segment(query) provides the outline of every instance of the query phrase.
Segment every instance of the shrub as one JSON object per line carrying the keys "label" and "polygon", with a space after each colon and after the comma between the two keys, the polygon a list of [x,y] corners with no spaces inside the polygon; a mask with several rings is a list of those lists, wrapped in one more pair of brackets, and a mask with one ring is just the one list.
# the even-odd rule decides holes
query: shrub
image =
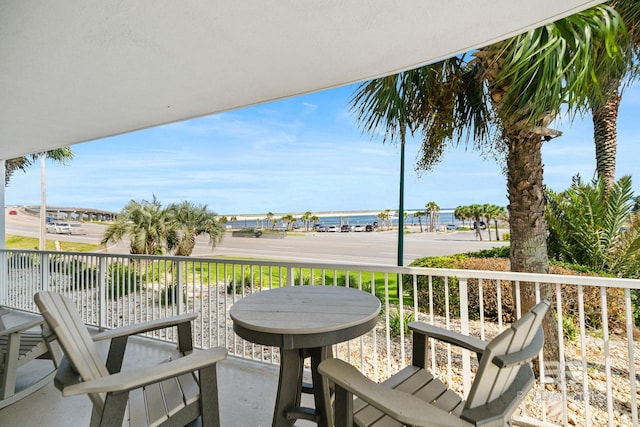
{"label": "shrub", "polygon": [[[499,271],[509,271],[510,267],[507,248],[498,248],[485,251],[447,257],[421,258],[410,265],[424,267]],[[513,300],[513,283],[509,281],[501,281],[501,300],[497,301],[496,280],[482,280],[483,296],[483,315],[488,320],[497,321],[499,312],[497,304],[501,303],[502,321],[507,322],[515,321],[515,310]],[[606,292],[607,296],[607,312],[610,329],[615,333],[623,333],[625,310],[624,289],[608,288]],[[602,328],[602,312],[600,287],[583,287],[585,326],[591,329]],[[563,318],[574,322],[579,316],[578,290],[576,286],[561,285]],[[605,276],[612,276],[602,272],[595,272],[584,266],[555,263],[551,265],[551,274]],[[479,319],[480,308],[478,279],[469,279],[467,283],[468,288],[469,318]],[[445,307],[444,280],[440,277],[432,277],[434,300],[434,315],[445,316]],[[459,285],[457,277],[448,277],[450,316],[459,316]],[[429,310],[428,277],[418,277],[418,307],[425,312]],[[632,295],[634,311],[637,322],[640,316],[640,290]],[[405,277],[404,285],[412,297],[411,277]],[[500,257],[500,253],[507,253],[505,257]]]}
{"label": "shrub", "polygon": [[145,274],[139,272],[133,265],[125,264],[121,262],[117,262],[109,264],[107,272],[107,283],[106,285],[107,297],[113,299],[127,295],[132,292],[138,291],[142,289],[142,284],[145,279]]}
{"label": "shrub", "polygon": [[251,268],[247,267],[242,270],[242,276],[238,278],[237,275],[232,276],[228,278],[226,290],[227,294],[232,294],[234,289],[236,294],[242,294],[244,290],[251,290],[251,288],[258,289],[261,287],[261,278],[259,274],[254,274],[252,279]]}
{"label": "shrub", "polygon": [[635,290],[631,290],[632,310],[633,310],[632,314],[634,318],[635,324],[636,326],[640,326],[640,289],[633,289]]}
{"label": "shrub", "polygon": [[[164,291],[160,292],[160,296],[159,301],[161,305],[165,305],[172,304],[176,303],[178,298],[179,287],[177,284],[173,284],[166,287]],[[186,294],[183,293],[183,295],[186,300]]]}
{"label": "shrub", "polygon": [[409,311],[404,311],[402,317],[398,308],[392,308],[389,313],[389,320],[390,334],[392,337],[401,336],[401,318],[403,323],[402,327],[404,330],[404,335],[407,336],[410,334],[408,323],[414,321],[414,316],[413,312]]}
{"label": "shrub", "polygon": [[566,340],[575,341],[577,336],[577,328],[572,318],[568,316],[563,316],[562,318],[563,336]]}
{"label": "shrub", "polygon": [[[458,279],[454,277],[445,278],[441,277],[432,277],[432,283],[434,314],[440,316],[446,315],[446,301],[448,297],[450,314],[454,316],[459,316],[460,312],[459,301],[459,288]],[[414,261],[409,265],[416,267],[439,268],[460,268],[462,256],[456,256],[434,257],[421,258]],[[421,275],[417,280],[417,292],[418,306],[424,311],[428,312],[429,308],[429,278]],[[406,289],[410,297],[413,298],[413,278],[410,276],[403,276],[403,288]]]}

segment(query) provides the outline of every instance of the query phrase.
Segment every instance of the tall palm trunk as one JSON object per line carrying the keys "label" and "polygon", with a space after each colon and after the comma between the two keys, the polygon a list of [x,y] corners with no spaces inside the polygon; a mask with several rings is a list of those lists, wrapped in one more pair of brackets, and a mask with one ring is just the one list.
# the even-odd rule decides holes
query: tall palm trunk
{"label": "tall palm trunk", "polygon": [[[509,150],[507,156],[508,169],[507,184],[509,199],[508,207],[510,219],[511,245],[510,253],[511,271],[534,273],[549,273],[549,265],[546,240],[547,227],[545,217],[545,202],[543,182],[542,147],[542,138],[538,135],[528,132],[516,132],[508,135]],[[546,361],[559,361],[557,325],[550,309],[542,324],[545,337],[544,355]],[[529,310],[536,302],[535,284],[531,283],[520,283],[520,296],[523,312]],[[551,285],[540,283],[540,297],[553,303],[555,299]],[[514,302],[516,296],[514,286]]]}
{"label": "tall palm trunk", "polygon": [[596,155],[596,171],[599,178],[604,180],[607,193],[613,186],[615,182],[616,153],[617,145],[617,129],[616,127],[620,100],[620,96],[616,90],[609,96],[604,104],[592,110],[592,116],[594,128],[594,139]]}

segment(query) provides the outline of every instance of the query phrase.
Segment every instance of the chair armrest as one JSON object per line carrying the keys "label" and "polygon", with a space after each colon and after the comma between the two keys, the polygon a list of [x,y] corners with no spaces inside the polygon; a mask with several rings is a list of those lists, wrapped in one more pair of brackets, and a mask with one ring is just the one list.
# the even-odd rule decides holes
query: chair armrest
{"label": "chair armrest", "polygon": [[522,350],[503,355],[496,356],[492,359],[492,363],[498,367],[501,368],[512,366],[518,366],[527,363],[538,355],[544,344],[544,337],[542,328],[540,327],[536,333],[530,345],[528,345]]}
{"label": "chair armrest", "polygon": [[220,347],[198,351],[186,356],[164,363],[130,371],[126,371],[96,379],[68,386],[63,389],[63,396],[69,396],[91,393],[124,392],[185,374],[193,372],[199,369],[213,365],[227,357],[227,349]]}
{"label": "chair armrest", "polygon": [[429,337],[473,351],[478,355],[478,359],[480,359],[486,348],[487,342],[477,338],[421,322],[411,322],[407,325],[414,333],[418,333],[423,335]]}
{"label": "chair armrest", "polygon": [[129,336],[161,329],[178,326],[178,343],[179,351],[184,355],[193,351],[191,321],[197,318],[197,313],[186,313],[186,314],[130,325],[102,332],[93,336],[94,341],[111,339],[106,365],[109,372],[114,374],[120,371],[123,361],[126,347]]}
{"label": "chair armrest", "polygon": [[24,321],[19,324],[7,329],[0,329],[0,336],[9,335],[18,332],[26,331],[33,328],[43,324],[44,323],[44,319],[40,317],[40,318],[35,317],[34,319]]}
{"label": "chair armrest", "polygon": [[329,359],[322,362],[319,366],[318,371],[335,384],[360,398],[401,423],[409,425],[442,427],[453,426],[472,426],[458,417],[436,407],[412,395],[371,381],[351,365],[339,359]]}
{"label": "chair armrest", "polygon": [[197,318],[197,313],[188,313],[180,315],[125,326],[98,333],[92,336],[93,340],[97,341],[116,338],[124,336],[129,336],[175,326],[191,321]]}

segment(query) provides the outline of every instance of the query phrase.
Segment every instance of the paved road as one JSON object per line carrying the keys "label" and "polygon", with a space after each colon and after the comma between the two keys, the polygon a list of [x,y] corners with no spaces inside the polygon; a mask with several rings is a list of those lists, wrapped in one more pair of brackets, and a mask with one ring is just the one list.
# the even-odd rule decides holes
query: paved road
{"label": "paved road", "polygon": [[[233,237],[227,232],[222,242],[212,249],[206,238],[198,238],[193,256],[204,256],[249,257],[259,259],[273,259],[293,261],[306,261],[397,265],[397,231],[384,231],[380,232],[318,233],[296,233],[285,238],[255,238]],[[404,249],[404,262],[406,266],[418,257],[447,255],[474,251],[491,248],[506,243],[486,240],[477,242],[473,232],[468,231],[454,232],[422,233],[416,227],[405,234]],[[19,211],[18,215],[6,215],[6,233],[39,238],[39,220]],[[87,243],[99,243],[106,227],[102,225],[92,224],[84,224],[85,235],[56,235],[48,234],[46,238],[64,241],[75,241]],[[106,250],[110,253],[129,253],[127,242],[111,246]]]}
{"label": "paved road", "polygon": [[[221,245],[213,250],[214,255],[237,256],[250,256],[258,258],[265,258],[304,261],[320,261],[393,265],[397,265],[397,231],[357,233],[313,233],[303,236],[288,236],[283,239],[253,238],[245,238],[226,236]],[[447,255],[491,248],[505,243],[492,241],[476,241],[473,232],[463,232],[435,233],[406,233],[404,243],[404,262],[406,266],[417,258],[428,256]]]}

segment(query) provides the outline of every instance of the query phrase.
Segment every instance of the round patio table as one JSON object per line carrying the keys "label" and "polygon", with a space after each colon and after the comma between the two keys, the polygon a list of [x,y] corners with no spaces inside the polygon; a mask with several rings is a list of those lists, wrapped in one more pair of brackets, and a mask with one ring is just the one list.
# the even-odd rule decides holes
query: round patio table
{"label": "round patio table", "polygon": [[[298,419],[312,420],[322,427],[333,425],[328,380],[322,378],[317,369],[320,362],[332,356],[331,345],[359,337],[374,328],[380,308],[380,302],[375,296],[356,289],[330,286],[290,286],[255,293],[240,300],[231,307],[230,314],[236,334],[252,343],[280,347],[280,373],[273,422],[273,427],[290,426]],[[311,357],[312,386],[307,386],[302,383],[304,360]],[[315,409],[300,407],[301,392],[314,393]]]}

